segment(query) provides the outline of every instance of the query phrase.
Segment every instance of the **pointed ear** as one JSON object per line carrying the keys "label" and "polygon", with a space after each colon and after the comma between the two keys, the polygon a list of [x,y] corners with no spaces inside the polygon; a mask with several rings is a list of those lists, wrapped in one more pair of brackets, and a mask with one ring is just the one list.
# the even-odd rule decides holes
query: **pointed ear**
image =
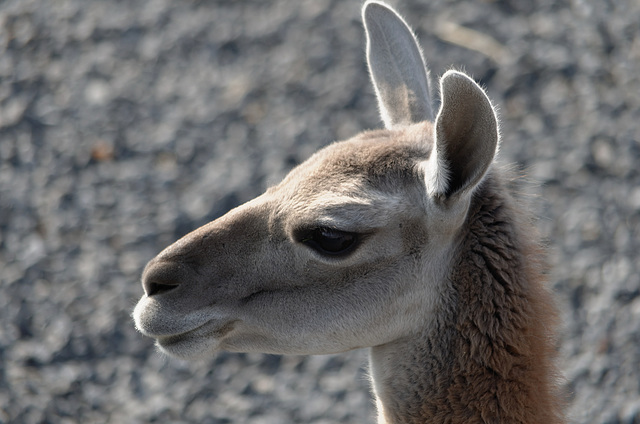
{"label": "pointed ear", "polygon": [[411,30],[401,17],[391,8],[383,3],[369,0],[363,7],[363,18],[367,41],[367,60],[372,80],[377,96],[381,115],[386,128],[425,121],[434,121],[429,90],[428,71],[419,46]]}
{"label": "pointed ear", "polygon": [[496,113],[489,99],[481,87],[465,74],[457,71],[447,71],[440,80],[441,108],[437,116],[434,128],[434,147],[425,169],[427,188],[430,195],[437,198],[447,199],[460,194],[469,193],[479,184],[493,161],[499,144],[499,127]]}

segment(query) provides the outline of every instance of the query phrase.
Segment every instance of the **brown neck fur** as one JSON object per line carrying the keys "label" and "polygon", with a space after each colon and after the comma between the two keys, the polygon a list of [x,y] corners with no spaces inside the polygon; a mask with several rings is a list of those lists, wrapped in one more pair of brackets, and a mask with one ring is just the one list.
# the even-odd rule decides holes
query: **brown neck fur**
{"label": "brown neck fur", "polygon": [[444,305],[430,330],[418,344],[414,340],[402,349],[406,354],[405,361],[413,365],[399,368],[394,385],[404,385],[404,393],[384,406],[388,423],[532,423],[551,424],[563,422],[561,411],[562,401],[557,388],[557,374],[554,366],[556,313],[551,296],[545,287],[543,251],[532,236],[536,231],[514,207],[495,177],[489,175],[474,196],[452,268],[451,283],[446,289]]}

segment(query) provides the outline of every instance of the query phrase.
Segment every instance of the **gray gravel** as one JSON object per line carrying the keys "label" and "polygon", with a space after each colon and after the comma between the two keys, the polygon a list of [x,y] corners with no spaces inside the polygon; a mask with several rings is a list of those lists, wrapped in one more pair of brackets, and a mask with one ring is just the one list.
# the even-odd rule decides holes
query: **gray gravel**
{"label": "gray gravel", "polygon": [[[358,423],[373,422],[374,409],[368,389],[364,350],[342,355],[309,357],[223,354],[209,361],[189,363],[164,358],[135,330],[129,314],[142,292],[138,277],[145,263],[176,238],[259,194],[322,145],[380,125],[365,66],[359,0],[247,1],[172,1],[3,0],[0,11],[0,423]],[[549,242],[553,267],[551,275],[565,322],[560,350],[571,399],[571,421],[582,423],[640,423],[640,6],[636,0],[551,0],[392,1],[415,27],[435,76],[454,66],[465,69],[484,85],[502,113],[502,162],[515,163],[534,183],[531,188],[541,230]]]}

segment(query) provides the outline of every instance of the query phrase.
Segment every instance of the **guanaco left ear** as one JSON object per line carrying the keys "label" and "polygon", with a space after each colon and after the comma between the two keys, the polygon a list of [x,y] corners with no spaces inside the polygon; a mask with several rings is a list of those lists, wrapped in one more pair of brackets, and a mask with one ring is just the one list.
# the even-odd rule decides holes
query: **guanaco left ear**
{"label": "guanaco left ear", "polygon": [[496,113],[490,101],[482,88],[466,74],[456,71],[447,71],[440,80],[441,108],[436,118],[434,130],[434,147],[425,169],[427,190],[431,196],[440,199],[446,199],[466,193],[470,193],[481,181],[494,159],[499,143],[499,127]]}
{"label": "guanaco left ear", "polygon": [[429,77],[425,62],[415,36],[401,17],[392,9],[383,3],[369,0],[363,7],[363,18],[367,41],[367,60],[372,80],[377,96],[381,115],[386,128],[426,121],[434,121],[429,90]]}

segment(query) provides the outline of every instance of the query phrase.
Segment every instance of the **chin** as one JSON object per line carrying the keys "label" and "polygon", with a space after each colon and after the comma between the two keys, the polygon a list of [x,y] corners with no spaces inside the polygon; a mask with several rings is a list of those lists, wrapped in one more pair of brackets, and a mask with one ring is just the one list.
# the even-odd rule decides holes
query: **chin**
{"label": "chin", "polygon": [[191,340],[184,340],[176,341],[176,336],[157,339],[155,344],[159,351],[173,358],[184,360],[195,360],[212,358],[220,351],[219,344],[216,340],[207,339]]}

